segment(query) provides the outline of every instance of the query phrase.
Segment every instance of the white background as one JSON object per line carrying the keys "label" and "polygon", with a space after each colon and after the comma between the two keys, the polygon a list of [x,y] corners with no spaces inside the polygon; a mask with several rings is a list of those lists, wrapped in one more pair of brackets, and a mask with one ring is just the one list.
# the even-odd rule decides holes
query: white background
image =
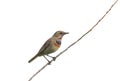
{"label": "white background", "polygon": [[[113,3],[116,0],[1,0],[0,3],[0,81],[28,81],[29,78],[47,62],[43,57],[38,58],[29,64],[27,61],[35,55],[46,40],[53,35],[56,30],[62,30],[71,33],[68,35],[64,36],[61,48],[56,52],[52,56],[56,55],[75,41],[80,37],[96,23],[105,13]],[[120,81],[120,1],[113,7],[113,8],[110,12],[99,24],[95,29],[67,51],[62,55],[54,62],[49,66],[48,66],[40,73],[35,77],[34,77],[32,81]]]}

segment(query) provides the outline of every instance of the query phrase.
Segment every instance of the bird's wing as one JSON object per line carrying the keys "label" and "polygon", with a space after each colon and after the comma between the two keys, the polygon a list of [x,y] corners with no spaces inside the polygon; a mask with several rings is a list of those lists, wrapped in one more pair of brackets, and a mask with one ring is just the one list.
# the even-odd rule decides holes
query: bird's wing
{"label": "bird's wing", "polygon": [[38,55],[40,55],[45,51],[47,47],[49,47],[51,42],[51,38],[47,40],[41,48],[38,53]]}
{"label": "bird's wing", "polygon": [[43,55],[45,54],[43,52],[46,50],[47,46],[48,48],[51,42],[51,37],[50,40],[49,38],[41,48],[37,54],[32,58],[28,61],[29,63],[33,61],[36,57]]}

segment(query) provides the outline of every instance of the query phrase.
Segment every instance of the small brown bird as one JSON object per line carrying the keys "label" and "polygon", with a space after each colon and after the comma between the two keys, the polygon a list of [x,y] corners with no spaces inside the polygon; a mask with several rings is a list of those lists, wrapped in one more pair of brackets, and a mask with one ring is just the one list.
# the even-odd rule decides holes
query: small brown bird
{"label": "small brown bird", "polygon": [[56,58],[48,55],[49,54],[54,52],[58,50],[61,44],[62,37],[66,34],[68,34],[68,32],[60,31],[56,31],[58,32],[55,32],[53,36],[46,41],[45,44],[44,44],[36,55],[27,62],[29,63],[33,61],[33,60],[39,56],[43,56],[49,63],[50,61],[44,56],[46,55],[53,58],[54,61]]}

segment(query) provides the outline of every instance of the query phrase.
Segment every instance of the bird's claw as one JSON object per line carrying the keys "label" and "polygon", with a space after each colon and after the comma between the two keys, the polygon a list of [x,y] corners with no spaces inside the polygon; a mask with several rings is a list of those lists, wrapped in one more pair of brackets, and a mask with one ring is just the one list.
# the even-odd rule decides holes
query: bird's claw
{"label": "bird's claw", "polygon": [[49,60],[48,65],[51,65],[51,61],[50,62]]}
{"label": "bird's claw", "polygon": [[56,59],[56,57],[53,57],[53,61],[57,60]]}

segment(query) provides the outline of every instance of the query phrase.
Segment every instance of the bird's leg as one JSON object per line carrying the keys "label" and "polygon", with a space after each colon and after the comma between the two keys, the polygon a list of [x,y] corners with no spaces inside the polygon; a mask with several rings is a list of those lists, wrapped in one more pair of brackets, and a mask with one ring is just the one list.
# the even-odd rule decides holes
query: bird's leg
{"label": "bird's leg", "polygon": [[50,62],[43,54],[43,57],[47,60],[49,65],[51,64],[51,60]]}
{"label": "bird's leg", "polygon": [[53,57],[49,55],[46,56],[51,57],[55,62],[56,58],[57,57]]}

